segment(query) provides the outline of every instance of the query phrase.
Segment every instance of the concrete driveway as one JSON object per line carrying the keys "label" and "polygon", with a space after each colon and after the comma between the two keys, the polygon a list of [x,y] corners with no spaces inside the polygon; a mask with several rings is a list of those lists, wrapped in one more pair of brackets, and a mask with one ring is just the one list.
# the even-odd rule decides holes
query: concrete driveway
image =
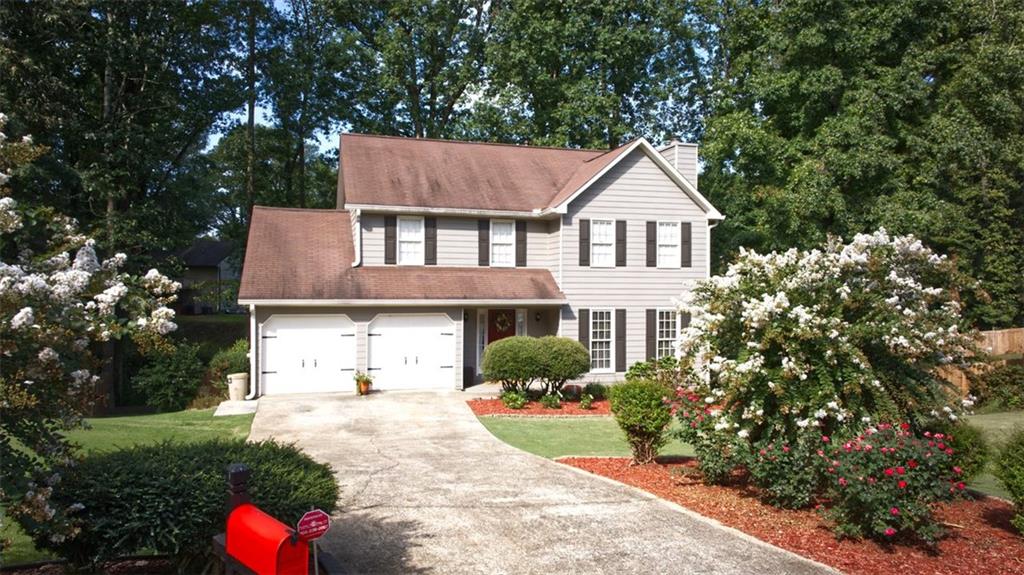
{"label": "concrete driveway", "polygon": [[790,553],[758,541],[631,488],[522,452],[494,438],[477,420],[465,404],[466,395],[455,393],[379,393],[364,398],[351,395],[305,395],[261,398],[250,439],[274,438],[296,443],[314,458],[332,465],[341,489],[340,511],[322,544],[353,573],[600,573],[803,574],[835,572]]}

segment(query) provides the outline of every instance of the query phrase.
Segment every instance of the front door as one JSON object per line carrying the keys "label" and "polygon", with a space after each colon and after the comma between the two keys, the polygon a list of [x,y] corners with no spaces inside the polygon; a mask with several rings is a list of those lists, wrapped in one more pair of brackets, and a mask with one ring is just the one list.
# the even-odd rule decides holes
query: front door
{"label": "front door", "polygon": [[516,313],[514,309],[492,309],[488,311],[488,337],[487,342],[491,343],[510,336],[516,335]]}

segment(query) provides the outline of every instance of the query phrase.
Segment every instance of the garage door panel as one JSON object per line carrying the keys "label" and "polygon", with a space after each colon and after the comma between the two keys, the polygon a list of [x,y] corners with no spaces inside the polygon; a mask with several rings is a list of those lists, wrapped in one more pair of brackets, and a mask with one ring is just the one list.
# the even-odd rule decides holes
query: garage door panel
{"label": "garage door panel", "polygon": [[272,394],[341,391],[351,389],[350,384],[356,361],[355,340],[355,324],[345,315],[307,316],[303,315],[272,316],[263,326],[263,394]]}
{"label": "garage door panel", "polygon": [[402,315],[380,315],[371,322],[368,332],[368,364],[370,373],[374,376],[374,387],[378,389],[452,389],[455,385],[454,369],[455,363],[455,323],[444,314]]}

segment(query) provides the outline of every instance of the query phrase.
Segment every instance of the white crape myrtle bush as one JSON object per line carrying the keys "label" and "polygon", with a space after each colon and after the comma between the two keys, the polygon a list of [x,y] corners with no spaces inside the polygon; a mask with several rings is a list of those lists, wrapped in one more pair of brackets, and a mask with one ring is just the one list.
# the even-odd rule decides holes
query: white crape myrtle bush
{"label": "white crape myrtle bush", "polygon": [[818,445],[833,434],[862,429],[876,422],[908,422],[916,428],[933,416],[955,419],[964,407],[948,384],[936,372],[942,365],[967,365],[974,351],[973,335],[964,328],[956,295],[960,280],[954,265],[910,236],[892,236],[882,229],[874,233],[857,235],[849,244],[834,238],[819,249],[764,254],[743,250],[724,274],[703,282],[678,301],[679,310],[692,318],[678,341],[682,355],[695,358],[695,372],[679,395],[677,411],[684,424],[686,440],[696,443],[719,479],[743,456],[783,447],[787,455],[799,445]]}
{"label": "white crape myrtle bush", "polygon": [[[83,424],[82,416],[95,400],[100,362],[95,353],[98,343],[130,335],[142,348],[167,345],[162,336],[175,329],[174,312],[168,308],[180,286],[154,270],[138,278],[123,271],[127,256],[119,253],[100,260],[95,241],[79,232],[75,221],[46,208],[25,208],[9,197],[7,182],[17,169],[41,153],[28,139],[10,144],[0,131],[0,502],[11,516],[45,525],[55,540],[74,535],[66,520],[78,508],[56,509],[49,504],[50,495],[60,488],[60,476],[49,471],[57,464],[73,462],[75,453],[63,433]],[[5,119],[0,113],[0,130]]]}

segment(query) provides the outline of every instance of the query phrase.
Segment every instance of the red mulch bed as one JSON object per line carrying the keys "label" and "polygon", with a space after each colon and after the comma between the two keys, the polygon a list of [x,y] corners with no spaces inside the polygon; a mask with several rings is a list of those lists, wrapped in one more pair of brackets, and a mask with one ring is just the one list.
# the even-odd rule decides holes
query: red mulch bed
{"label": "red mulch bed", "polygon": [[518,410],[506,408],[500,399],[473,399],[466,402],[476,415],[509,415],[532,416],[582,416],[611,415],[610,405],[607,400],[593,401],[591,410],[580,409],[578,402],[563,401],[561,409],[549,409],[542,406],[539,402],[531,401],[523,408]]}
{"label": "red mulch bed", "polygon": [[1009,522],[1013,512],[1010,505],[994,498],[960,501],[942,505],[938,512],[938,519],[963,528],[947,528],[948,535],[938,543],[937,553],[919,545],[884,545],[871,541],[837,540],[819,515],[811,510],[794,511],[777,509],[760,502],[752,488],[745,486],[707,486],[680,474],[683,467],[695,468],[695,461],[678,458],[644,466],[630,466],[628,458],[563,458],[560,462],[640,488],[765,541],[851,574],[878,575],[911,574],[953,574],[983,573],[987,575],[1024,574],[1024,539],[1016,534]]}

